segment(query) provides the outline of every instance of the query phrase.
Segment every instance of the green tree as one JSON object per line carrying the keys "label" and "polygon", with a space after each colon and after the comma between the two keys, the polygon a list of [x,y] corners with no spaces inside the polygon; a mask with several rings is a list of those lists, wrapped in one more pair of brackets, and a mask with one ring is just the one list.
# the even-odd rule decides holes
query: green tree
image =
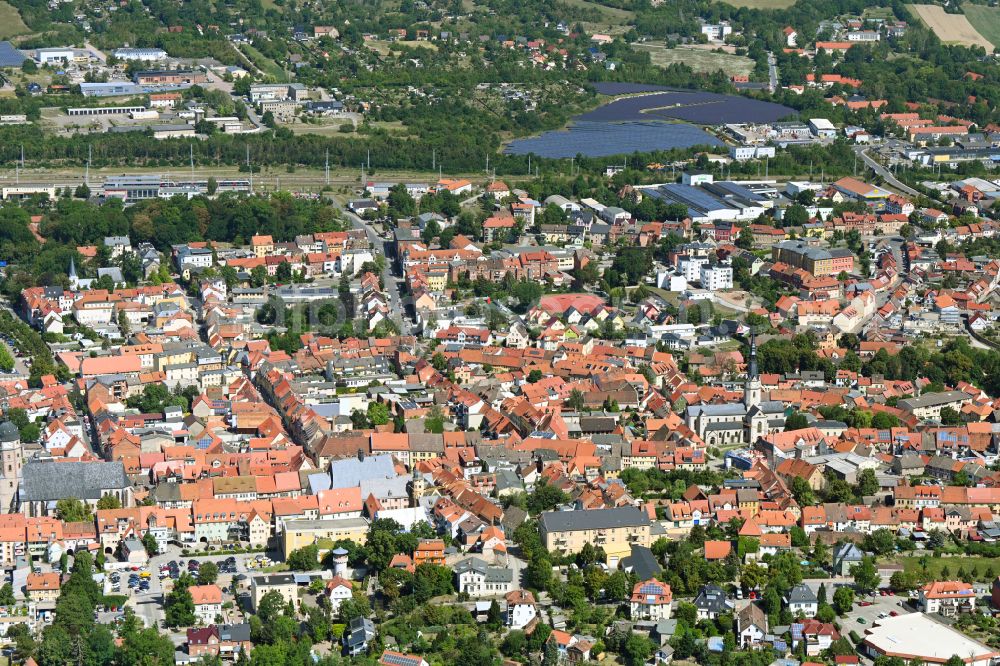
{"label": "green tree", "polygon": [[837,587],[833,596],[833,605],[839,615],[845,615],[852,609],[854,601],[854,593],[852,589],[845,586]]}
{"label": "green tree", "polygon": [[219,572],[218,566],[213,562],[205,562],[201,564],[198,573],[197,580],[199,585],[206,585],[213,584],[217,581]]}
{"label": "green tree", "polygon": [[873,414],[871,425],[873,428],[880,429],[887,429],[897,427],[900,425],[899,419],[894,415],[887,412],[880,411]]}
{"label": "green tree", "polygon": [[866,535],[863,542],[863,548],[867,551],[879,556],[885,556],[895,551],[896,547],[896,539],[892,532],[888,529],[880,528]]}
{"label": "green tree", "polygon": [[142,537],[142,541],[144,548],[149,556],[157,555],[159,551],[159,545],[152,533],[147,531]]}
{"label": "green tree", "polygon": [[643,666],[652,655],[655,649],[654,643],[646,636],[634,633],[629,635],[624,647],[623,653],[626,663],[630,666]]}
{"label": "green tree", "polygon": [[10,583],[5,583],[0,589],[0,606],[13,606],[16,602],[13,589]]}
{"label": "green tree", "polygon": [[193,599],[189,589],[193,581],[189,575],[184,573],[177,581],[173,589],[167,596],[165,604],[165,619],[167,626],[174,628],[187,627],[195,624],[196,618]]}
{"label": "green tree", "polygon": [[503,625],[503,620],[498,602],[493,599],[488,611],[486,625],[493,631],[497,630]]}
{"label": "green tree", "polygon": [[92,515],[89,507],[83,502],[76,498],[68,498],[57,501],[56,507],[56,514],[59,519],[65,522],[80,522],[92,520]]}
{"label": "green tree", "polygon": [[315,543],[309,545],[291,552],[286,559],[286,563],[291,570],[296,571],[313,571],[319,568],[318,551],[318,547]]}
{"label": "green tree", "polygon": [[527,504],[528,510],[532,515],[551,510],[568,501],[569,497],[566,493],[559,488],[544,481],[541,481],[535,485],[533,492],[527,497]]}
{"label": "green tree", "polygon": [[119,498],[110,494],[105,494],[98,500],[97,505],[98,510],[118,509],[122,508],[121,502]]}
{"label": "green tree", "polygon": [[370,402],[367,411],[368,420],[375,426],[386,425],[389,421],[389,411],[388,407],[385,403],[377,402]]}
{"label": "green tree", "polygon": [[874,469],[864,469],[857,475],[857,488],[859,496],[871,496],[877,494],[880,488]]}
{"label": "green tree", "polygon": [[878,586],[880,582],[880,578],[875,565],[874,558],[870,557],[865,557],[860,564],[856,565],[852,568],[852,573],[855,585],[859,592],[863,594],[871,594]]}
{"label": "green tree", "polygon": [[795,412],[787,417],[785,424],[785,431],[793,431],[807,428],[809,425],[806,415],[799,412]]}
{"label": "green tree", "polygon": [[427,416],[424,421],[424,426],[427,432],[436,434],[440,434],[444,432],[445,420],[445,415],[444,411],[440,405],[433,405],[429,411]]}
{"label": "green tree", "polygon": [[4,344],[0,343],[0,371],[9,373],[13,371],[15,367],[15,359]]}

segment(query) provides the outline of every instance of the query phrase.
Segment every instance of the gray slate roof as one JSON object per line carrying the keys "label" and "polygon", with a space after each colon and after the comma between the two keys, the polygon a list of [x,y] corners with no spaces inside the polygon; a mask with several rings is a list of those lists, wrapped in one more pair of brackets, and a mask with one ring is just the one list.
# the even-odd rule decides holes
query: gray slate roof
{"label": "gray slate roof", "polygon": [[11,421],[5,421],[0,424],[0,442],[9,442],[18,441],[20,438],[19,432],[16,426]]}
{"label": "gray slate roof", "polygon": [[644,526],[650,523],[649,515],[643,510],[633,507],[617,507],[619,508],[585,510],[544,512],[540,517],[541,525],[547,532],[604,529],[634,526]]}
{"label": "gray slate roof", "polygon": [[100,499],[103,492],[114,489],[124,489],[131,485],[121,462],[69,462],[63,463],[41,462],[30,462],[24,466],[21,496],[23,501],[48,501],[71,498],[95,500]]}

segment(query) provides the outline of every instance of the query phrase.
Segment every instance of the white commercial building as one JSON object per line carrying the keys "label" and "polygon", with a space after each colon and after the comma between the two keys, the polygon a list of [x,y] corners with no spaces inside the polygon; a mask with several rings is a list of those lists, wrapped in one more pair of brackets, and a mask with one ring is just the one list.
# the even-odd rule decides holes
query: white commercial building
{"label": "white commercial building", "polygon": [[167,58],[167,54],[163,49],[155,48],[120,48],[113,51],[113,56],[119,60],[130,61],[154,62],[163,60]]}
{"label": "white commercial building", "polygon": [[814,118],[809,120],[809,126],[811,133],[818,137],[831,137],[836,136],[837,132],[836,128],[830,120],[822,118]]}
{"label": "white commercial building", "polygon": [[878,620],[867,630],[863,642],[864,649],[873,658],[882,655],[901,658],[909,664],[916,660],[928,665],[938,666],[945,663],[949,658],[956,655],[969,666],[989,666],[1000,656],[999,652],[984,644],[970,638],[922,613],[910,613]]}
{"label": "white commercial building", "polygon": [[36,61],[42,65],[58,65],[67,64],[73,62],[75,55],[74,49],[70,48],[44,48],[36,50]]}

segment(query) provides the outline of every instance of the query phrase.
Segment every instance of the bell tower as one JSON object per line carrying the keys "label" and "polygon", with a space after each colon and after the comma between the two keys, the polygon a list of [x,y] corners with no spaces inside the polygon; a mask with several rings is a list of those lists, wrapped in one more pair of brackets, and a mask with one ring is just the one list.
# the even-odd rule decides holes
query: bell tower
{"label": "bell tower", "polygon": [[755,333],[751,330],[750,339],[750,355],[747,376],[744,387],[744,394],[743,401],[744,405],[748,410],[760,404],[762,393],[762,387],[758,372],[756,352],[756,344]]}
{"label": "bell tower", "polygon": [[16,501],[22,476],[23,456],[23,450],[19,432],[16,426],[9,421],[4,421],[0,426],[0,512],[6,513],[16,511]]}

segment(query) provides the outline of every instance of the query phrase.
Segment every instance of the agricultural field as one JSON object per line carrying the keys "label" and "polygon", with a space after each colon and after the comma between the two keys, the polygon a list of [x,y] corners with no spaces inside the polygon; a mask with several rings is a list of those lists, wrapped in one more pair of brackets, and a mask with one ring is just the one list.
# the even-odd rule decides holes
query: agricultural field
{"label": "agricultural field", "polygon": [[649,52],[652,64],[662,67],[666,67],[675,63],[683,63],[691,67],[695,72],[711,73],[721,69],[727,76],[740,75],[748,75],[754,70],[754,62],[747,57],[715,52],[699,49],[681,47],[670,49],[661,44],[643,43],[634,43],[633,48],[637,51]]}
{"label": "agricultural field", "polygon": [[15,36],[25,34],[31,31],[23,21],[17,9],[4,0],[0,0],[0,39],[8,39]]}
{"label": "agricultural field", "polygon": [[964,14],[947,14],[941,6],[933,5],[912,4],[907,6],[945,43],[967,46],[981,46],[990,54],[994,48],[992,43],[976,30]]}
{"label": "agricultural field", "polygon": [[789,7],[795,3],[795,0],[721,0],[728,4],[738,7],[745,7],[753,9],[760,9],[764,10],[771,9],[784,9]]}
{"label": "agricultural field", "polygon": [[963,6],[963,10],[969,21],[979,34],[992,43],[994,47],[1000,47],[1000,8],[967,3]]}

